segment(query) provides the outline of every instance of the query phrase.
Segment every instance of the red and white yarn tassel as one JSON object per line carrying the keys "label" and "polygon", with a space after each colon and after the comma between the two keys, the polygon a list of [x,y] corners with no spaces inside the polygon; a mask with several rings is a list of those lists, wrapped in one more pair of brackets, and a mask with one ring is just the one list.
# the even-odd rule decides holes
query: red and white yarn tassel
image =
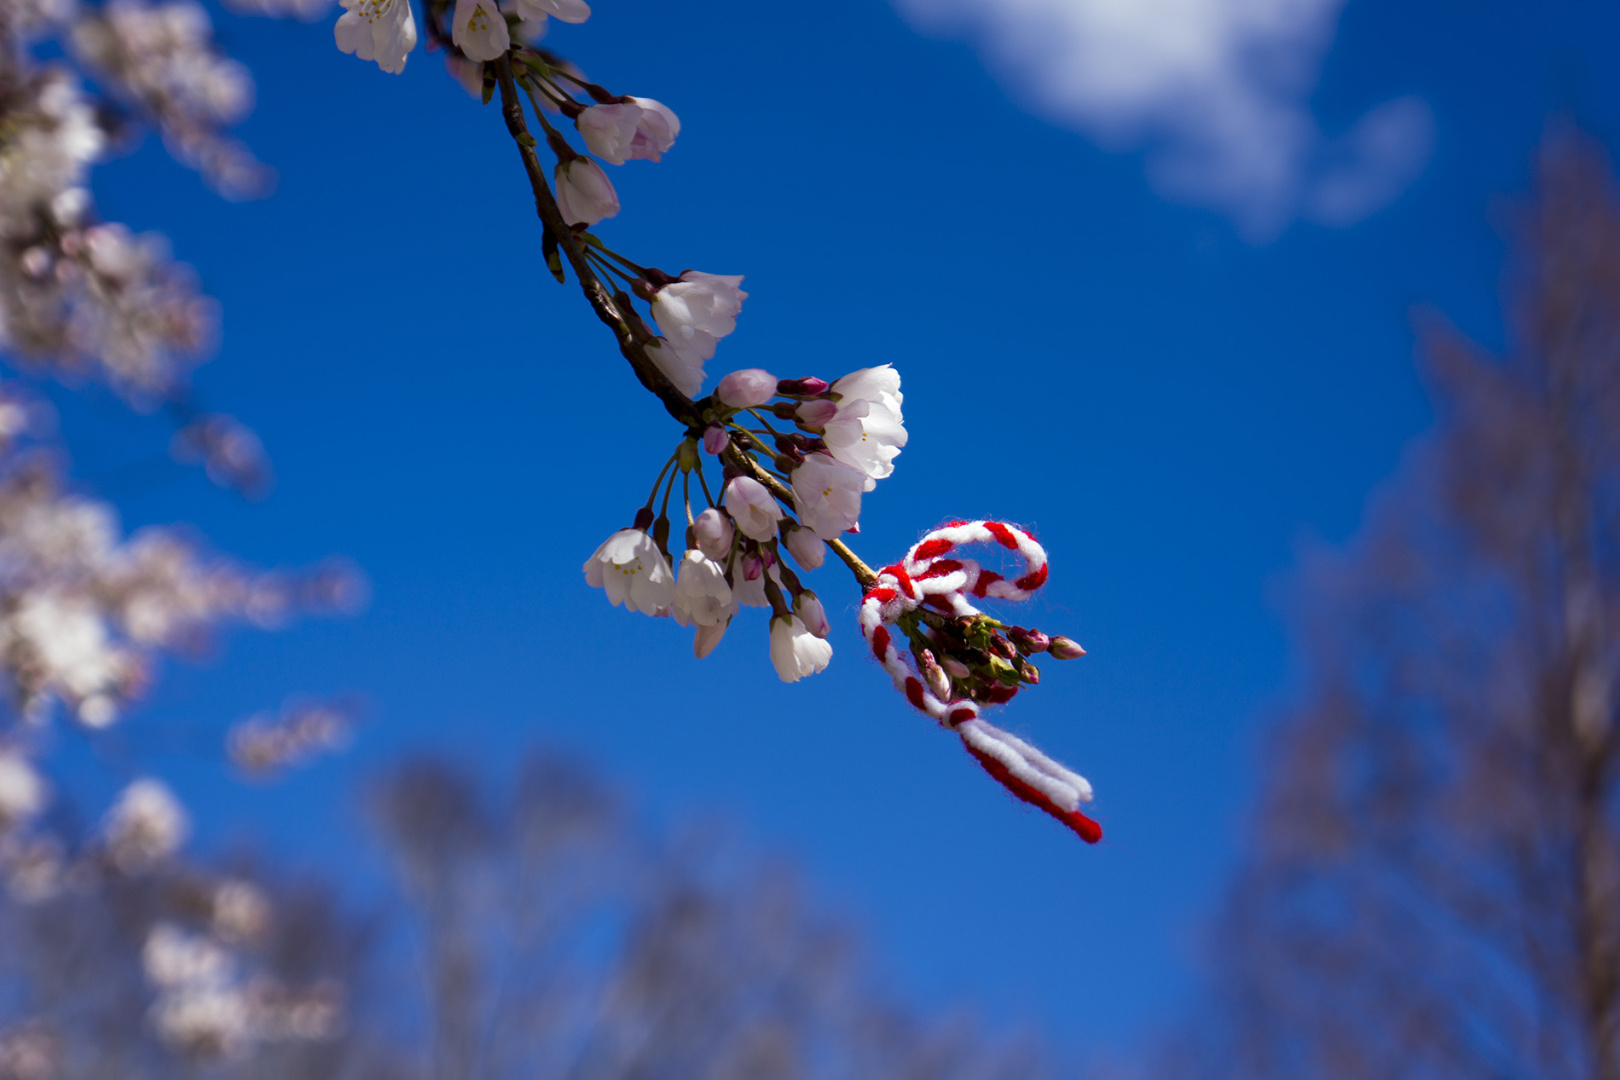
{"label": "red and white yarn tassel", "polygon": [[[1017,737],[982,720],[978,703],[968,700],[941,701],[896,646],[889,627],[903,615],[925,605],[947,615],[969,617],[981,614],[966,597],[1025,600],[1047,581],[1047,559],[1043,548],[1025,530],[997,521],[953,522],[926,535],[900,562],[884,568],[863,598],[857,618],[874,655],[912,705],[961,737],[965,747],[993,777],[1016,796],[1053,816],[1091,844],[1101,840],[1101,825],[1079,811],[1079,805],[1093,798],[1089,782]],[[970,559],[949,557],[959,548],[974,543],[997,543],[1018,553],[1025,565],[1025,574],[1010,580]]]}

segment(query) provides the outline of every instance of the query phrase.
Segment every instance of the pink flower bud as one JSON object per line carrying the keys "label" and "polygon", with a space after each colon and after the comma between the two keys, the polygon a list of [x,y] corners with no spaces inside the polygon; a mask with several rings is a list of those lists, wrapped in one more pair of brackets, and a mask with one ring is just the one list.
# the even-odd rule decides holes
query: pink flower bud
{"label": "pink flower bud", "polygon": [[951,682],[931,651],[925,648],[918,655],[919,665],[925,682],[931,693],[942,701],[951,701]]}
{"label": "pink flower bud", "polygon": [[729,518],[716,508],[708,508],[697,516],[693,525],[694,536],[698,548],[707,558],[719,563],[731,548],[734,536],[734,528]]}
{"label": "pink flower bud", "polygon": [[735,409],[755,408],[768,402],[775,395],[777,379],[765,370],[755,368],[733,372],[721,379],[716,391],[716,396],[722,403]]}
{"label": "pink flower bud", "polygon": [[806,570],[813,570],[818,568],[824,563],[826,548],[825,542],[811,530],[797,525],[788,526],[784,541],[785,545],[795,561]]}
{"label": "pink flower bud", "polygon": [[700,625],[696,626],[694,637],[694,654],[699,659],[703,659],[714,649],[724,635],[730,620],[728,619],[722,622],[710,626]]}
{"label": "pink flower bud", "polygon": [[765,567],[763,560],[757,553],[752,553],[745,556],[742,562],[742,569],[744,580],[749,581],[758,580],[763,574]]}
{"label": "pink flower bud", "polygon": [[[554,172],[556,201],[565,222],[570,225],[584,224],[589,226],[620,213],[620,204],[613,187],[605,173],[597,163],[585,157],[576,157],[571,160],[559,163]],[[500,23],[504,34],[505,23],[503,19]]]}
{"label": "pink flower bud", "polygon": [[796,412],[796,419],[798,424],[808,429],[820,430],[837,415],[838,408],[837,403],[824,399],[816,399],[799,403]]}
{"label": "pink flower bud", "polygon": [[1020,652],[1026,655],[1032,655],[1044,652],[1050,647],[1051,640],[1047,635],[1037,630],[1027,629],[1015,626],[1008,629],[1007,636]]}
{"label": "pink flower bud", "polygon": [[711,425],[704,431],[702,444],[705,451],[712,455],[718,455],[724,451],[728,441],[728,435],[725,429],[718,425]]}
{"label": "pink flower bud", "polygon": [[1053,657],[1062,660],[1076,659],[1086,655],[1086,651],[1077,643],[1065,636],[1052,637],[1048,651]]}
{"label": "pink flower bud", "polygon": [[969,679],[972,671],[963,663],[953,657],[946,656],[941,662],[944,669],[952,677],[961,680]]}
{"label": "pink flower bud", "polygon": [[830,632],[830,626],[821,603],[815,593],[809,590],[804,590],[795,597],[794,611],[809,632],[817,638],[826,638]]}
{"label": "pink flower bud", "polygon": [[796,379],[783,380],[778,383],[777,392],[785,396],[811,396],[824,393],[832,386],[824,380],[814,377],[805,377]]}

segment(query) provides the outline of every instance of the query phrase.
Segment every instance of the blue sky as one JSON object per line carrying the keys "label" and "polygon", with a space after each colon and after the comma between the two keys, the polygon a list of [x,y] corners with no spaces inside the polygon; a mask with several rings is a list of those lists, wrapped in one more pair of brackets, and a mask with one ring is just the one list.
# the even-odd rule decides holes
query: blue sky
{"label": "blue sky", "polygon": [[[997,715],[1091,778],[1108,839],[1096,849],[1009,800],[954,744],[906,706],[859,646],[853,582],[832,564],[812,577],[835,622],[833,666],[800,685],[779,684],[766,658],[765,619],[743,615],[713,657],[693,662],[687,632],[608,606],[578,572],[585,555],[631,516],[678,433],[634,381],[576,291],[545,274],[531,200],[502,121],[445,78],[440,57],[418,51],[397,79],[335,51],[329,26],[220,17],[223,40],[256,74],[259,106],[240,133],[280,174],[280,190],[262,203],[224,204],[151,145],[97,172],[97,198],[108,218],[166,231],[225,309],[221,353],[197,378],[206,405],[235,413],[264,436],[280,480],[268,503],[244,505],[188,473],[131,473],[119,467],[163,449],[163,433],[92,397],[65,413],[81,475],[105,477],[129,524],[192,519],[225,550],[271,565],[350,555],[369,573],[374,600],[360,617],[229,639],[203,664],[175,663],[127,734],[197,807],[205,846],[256,838],[295,863],[370,873],[356,795],[363,778],[414,748],[443,749],[499,779],[525,746],[561,743],[593,761],[659,822],[707,812],[730,815],[759,846],[801,856],[822,899],[862,922],[889,984],[924,1005],[969,999],[1000,1024],[1035,1022],[1078,1051],[1127,1053],[1192,992],[1200,927],[1239,851],[1256,749],[1291,677],[1277,593],[1302,544],[1343,540],[1428,413],[1413,361],[1412,312],[1430,304],[1488,343],[1502,339],[1497,303],[1506,195],[1525,191],[1531,154],[1550,114],[1566,113],[1616,146],[1620,5],[1600,0],[1505,3],[1355,0],[1332,10],[1287,106],[1332,140],[1385,101],[1419,101],[1433,128],[1417,176],[1388,206],[1345,228],[1304,221],[1292,202],[1258,233],[1241,206],[1165,185],[1157,165],[1185,132],[1174,102],[1102,147],[1094,121],[1053,106],[1034,72],[1007,61],[984,26],[908,19],[880,0],[801,5],[603,0],[585,26],[557,28],[550,43],[612,89],[662,99],[682,117],[681,139],[660,165],[637,161],[613,172],[625,209],[598,232],[641,263],[746,275],[751,299],[709,368],[827,376],[890,361],[903,373],[910,444],[867,503],[857,548],[871,563],[892,561],[927,528],[951,517],[996,516],[1032,526],[1053,558],[1050,585],[1015,620],[1069,633],[1091,649]],[[207,756],[173,754],[157,733],[181,724],[210,732],[297,692],[365,694],[371,717],[353,751],[269,787],[241,789]]]}

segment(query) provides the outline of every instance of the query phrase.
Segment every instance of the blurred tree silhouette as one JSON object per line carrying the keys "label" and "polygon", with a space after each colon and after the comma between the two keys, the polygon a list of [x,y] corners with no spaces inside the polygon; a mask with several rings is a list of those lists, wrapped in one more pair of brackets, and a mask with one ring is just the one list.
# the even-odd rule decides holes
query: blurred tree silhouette
{"label": "blurred tree silhouette", "polygon": [[774,1078],[883,1077],[898,1080],[1028,1080],[1052,1074],[1039,1049],[1031,1043],[995,1044],[982,1037],[965,1014],[925,1022],[875,995],[865,985],[856,941],[845,929],[808,910],[791,867],[745,857],[712,830],[690,830],[649,844],[629,825],[621,805],[586,772],[553,757],[531,760],[512,798],[501,805],[471,776],[429,760],[401,770],[382,787],[374,803],[418,932],[427,1067],[407,1074],[441,1080],[518,1077],[581,1080],[770,1080]]}
{"label": "blurred tree silhouette", "polygon": [[1297,594],[1307,690],[1278,730],[1251,859],[1237,881],[1218,934],[1216,1000],[1168,1066],[1168,1074],[1267,1077],[1513,1077],[1620,1078],[1620,859],[1616,709],[1620,616],[1620,203],[1602,150],[1567,131],[1549,138],[1540,157],[1536,200],[1516,221],[1520,260],[1511,288],[1509,354],[1496,359],[1431,318],[1423,351],[1438,413],[1435,430],[1415,447],[1346,554],[1311,558]]}
{"label": "blurred tree silhouette", "polygon": [[[966,1013],[922,1020],[869,990],[852,934],[807,909],[791,868],[741,854],[716,831],[695,829],[648,842],[602,785],[579,765],[537,755],[508,799],[494,796],[488,780],[428,758],[395,771],[375,792],[373,818],[398,875],[391,920],[346,916],[328,888],[279,882],[262,868],[233,866],[231,879],[262,894],[261,918],[239,935],[222,928],[211,879],[179,865],[27,901],[0,897],[0,968],[0,1080],[122,1080],[134,1076],[203,1075],[237,1080],[403,1078],[414,1080],[699,1080],[884,1076],[896,1080],[1037,1080],[1053,1071],[1030,1039],[1001,1043],[984,1038]],[[232,1047],[188,1045],[162,1036],[166,1009],[243,1007],[219,989],[233,985],[202,932],[212,924],[259,973],[241,989],[261,1036]],[[152,925],[177,928],[164,957],[153,943]],[[263,1032],[268,1016],[298,1038]],[[186,1030],[231,1030],[237,1025],[192,1023]],[[151,982],[180,990],[152,998]]]}

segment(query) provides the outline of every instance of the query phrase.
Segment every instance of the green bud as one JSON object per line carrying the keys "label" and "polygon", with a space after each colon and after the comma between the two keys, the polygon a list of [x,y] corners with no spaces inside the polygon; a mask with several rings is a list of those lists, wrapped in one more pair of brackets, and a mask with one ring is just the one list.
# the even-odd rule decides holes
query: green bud
{"label": "green bud", "polygon": [[689,473],[698,468],[700,462],[699,445],[695,439],[688,438],[679,445],[676,454],[677,464],[682,472]]}

